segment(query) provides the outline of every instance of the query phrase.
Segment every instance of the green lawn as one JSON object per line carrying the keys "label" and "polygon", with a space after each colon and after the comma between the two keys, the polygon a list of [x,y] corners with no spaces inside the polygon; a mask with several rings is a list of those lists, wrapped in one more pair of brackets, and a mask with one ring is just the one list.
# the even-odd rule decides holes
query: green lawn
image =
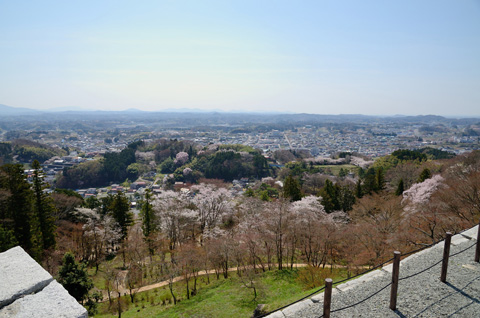
{"label": "green lawn", "polygon": [[[168,287],[164,287],[146,292],[141,293],[136,295],[136,302],[128,305],[129,309],[122,313],[122,317],[198,317],[250,317],[258,303],[266,304],[266,310],[273,310],[296,300],[318,289],[320,286],[313,289],[305,290],[302,285],[297,279],[297,269],[292,270],[274,271],[259,274],[257,279],[258,293],[257,299],[253,301],[254,295],[252,289],[246,288],[236,274],[232,272],[228,279],[217,280],[212,274],[210,278],[211,283],[207,285],[205,276],[200,278],[200,287],[196,296],[186,299],[184,282],[175,283],[175,292],[180,301],[177,305],[167,303],[162,305],[162,299],[170,299]],[[99,306],[99,314],[94,317],[113,317],[118,315],[108,311],[108,302]],[[334,270],[337,272],[329,274],[335,281],[345,277],[344,270]]]}

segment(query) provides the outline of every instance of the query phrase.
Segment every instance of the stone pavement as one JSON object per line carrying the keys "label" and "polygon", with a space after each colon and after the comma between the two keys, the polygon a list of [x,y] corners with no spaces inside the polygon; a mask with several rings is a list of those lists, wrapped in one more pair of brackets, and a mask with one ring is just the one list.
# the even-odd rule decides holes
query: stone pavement
{"label": "stone pavement", "polygon": [[[441,260],[443,255],[444,241],[404,259],[400,263],[400,278],[397,301],[397,311],[389,310],[390,286],[367,300],[348,309],[336,312],[334,311],[361,301],[390,284],[392,268],[391,264],[335,287],[332,295],[331,318],[370,317],[386,318],[411,317],[480,317],[480,264],[474,262],[475,246],[474,246],[455,256],[451,256],[475,244],[477,236],[478,226],[467,231],[453,236],[451,245],[447,279],[446,283],[440,282],[441,262],[425,272],[421,272]],[[323,292],[268,316],[268,318],[288,318],[293,317],[304,318],[321,317],[323,313]],[[412,277],[407,277],[420,272],[421,273]]]}
{"label": "stone pavement", "polygon": [[20,247],[15,247],[0,254],[0,318],[12,317],[23,318],[32,317],[84,318],[88,317],[86,309],[79,304],[59,283]]}

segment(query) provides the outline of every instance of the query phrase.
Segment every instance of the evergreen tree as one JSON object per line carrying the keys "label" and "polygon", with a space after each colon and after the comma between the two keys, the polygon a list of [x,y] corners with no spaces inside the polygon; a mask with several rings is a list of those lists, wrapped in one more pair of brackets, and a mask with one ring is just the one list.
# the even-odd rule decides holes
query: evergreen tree
{"label": "evergreen tree", "polygon": [[140,211],[142,219],[142,226],[144,237],[149,249],[150,254],[153,255],[154,250],[152,246],[153,242],[152,235],[156,232],[157,228],[155,220],[155,216],[151,202],[152,195],[150,189],[147,189],[145,193],[145,198],[142,204],[141,211]]}
{"label": "evergreen tree", "polygon": [[338,185],[334,185],[333,182],[328,179],[325,181],[325,185],[320,192],[321,197],[322,195],[322,200],[321,202],[324,207],[326,212],[329,213],[340,210],[341,208],[339,198],[339,194],[340,190]]}
{"label": "evergreen tree", "polygon": [[110,207],[113,201],[114,197],[112,194],[108,194],[106,197],[102,197],[100,200],[99,206],[98,209],[101,215],[105,215],[110,212]]}
{"label": "evergreen tree", "polygon": [[32,233],[32,228],[35,224],[35,220],[32,213],[32,191],[29,184],[26,179],[22,164],[6,164],[0,167],[0,187],[8,192],[8,196],[0,208],[1,212],[0,219],[6,230],[12,229],[15,238],[22,247],[31,253],[34,246],[34,239]]}
{"label": "evergreen tree", "polygon": [[17,245],[18,245],[18,243],[14,235],[13,231],[6,229],[5,230],[1,224],[0,225],[0,253],[9,249]]}
{"label": "evergreen tree", "polygon": [[427,168],[425,168],[421,173],[418,179],[418,181],[419,183],[425,181],[427,179],[431,178],[432,176],[432,175],[429,169]]}
{"label": "evergreen tree", "polygon": [[376,191],[377,187],[377,182],[376,173],[374,169],[373,168],[369,168],[365,173],[364,178],[363,189],[363,193],[366,194],[370,194],[375,191]]}
{"label": "evergreen tree", "polygon": [[289,175],[285,180],[284,186],[283,189],[283,193],[285,198],[290,198],[290,201],[296,201],[301,200],[301,190],[299,182],[291,175]]}
{"label": "evergreen tree", "polygon": [[359,179],[356,184],[356,187],[355,194],[357,198],[362,198],[363,196],[363,190],[361,180]]}
{"label": "evergreen tree", "polygon": [[403,194],[404,190],[404,183],[403,179],[401,179],[398,184],[397,188],[395,192],[395,195],[399,196]]}
{"label": "evergreen tree", "polygon": [[40,163],[35,159],[32,164],[32,168],[34,169],[33,180],[34,201],[33,203],[34,211],[37,217],[40,230],[41,240],[41,245],[43,249],[49,249],[54,248],[56,244],[55,233],[55,226],[53,214],[55,209],[55,207],[51,198],[43,192],[45,185],[41,170]]}
{"label": "evergreen tree", "polygon": [[72,253],[67,252],[64,256],[62,261],[62,265],[59,271],[59,278],[58,280],[69,293],[72,296],[78,301],[83,302],[87,297],[88,293],[93,287],[92,280],[88,276],[86,268],[84,264],[80,264],[76,262],[74,257]]}
{"label": "evergreen tree", "polygon": [[110,210],[112,215],[115,220],[119,225],[121,229],[122,237],[122,241],[126,238],[128,234],[128,227],[133,224],[133,215],[130,211],[130,205],[128,200],[123,193],[119,191],[113,198],[110,206]]}
{"label": "evergreen tree", "polygon": [[381,191],[385,189],[385,177],[384,173],[383,168],[379,168],[375,171],[376,173],[376,183],[375,192]]}
{"label": "evergreen tree", "polygon": [[353,206],[355,203],[356,199],[353,191],[348,188],[349,187],[344,186],[340,187],[339,200],[341,202],[339,202],[341,209],[345,212],[352,210]]}

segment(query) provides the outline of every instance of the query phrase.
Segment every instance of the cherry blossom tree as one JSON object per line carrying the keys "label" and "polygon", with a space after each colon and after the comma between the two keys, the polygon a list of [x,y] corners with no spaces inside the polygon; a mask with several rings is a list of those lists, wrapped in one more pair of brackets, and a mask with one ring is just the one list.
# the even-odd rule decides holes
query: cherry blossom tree
{"label": "cherry blossom tree", "polygon": [[431,178],[427,179],[423,182],[417,183],[412,186],[407,190],[403,192],[403,198],[402,203],[406,204],[405,211],[409,213],[415,212],[415,208],[423,205],[427,203],[432,195],[441,187],[442,187],[444,179],[441,175],[437,174]]}
{"label": "cherry blossom tree", "polygon": [[121,239],[122,236],[121,229],[112,217],[107,215],[103,217],[91,210],[90,216],[83,226],[83,234],[86,246],[87,255],[84,257],[94,263],[97,273],[100,264],[108,252],[108,250],[113,248]]}
{"label": "cherry blossom tree", "polygon": [[172,191],[165,191],[159,194],[153,203],[153,208],[156,215],[156,220],[158,220],[161,231],[169,239],[169,249],[173,250],[190,236],[191,240],[195,238],[195,223],[197,216],[196,212],[187,208],[189,202],[188,198],[180,193]]}
{"label": "cherry blossom tree", "polygon": [[226,188],[217,188],[211,185],[200,184],[200,185],[192,187],[192,191],[194,191],[195,195],[192,202],[195,206],[194,213],[195,211],[200,230],[201,238],[200,238],[203,243],[203,236],[207,231],[211,231],[216,227],[217,227],[224,216],[231,213],[233,209],[232,195]]}
{"label": "cherry blossom tree", "polygon": [[180,166],[184,165],[189,159],[189,157],[188,153],[184,152],[179,152],[178,154],[177,152],[174,162],[175,165]]}

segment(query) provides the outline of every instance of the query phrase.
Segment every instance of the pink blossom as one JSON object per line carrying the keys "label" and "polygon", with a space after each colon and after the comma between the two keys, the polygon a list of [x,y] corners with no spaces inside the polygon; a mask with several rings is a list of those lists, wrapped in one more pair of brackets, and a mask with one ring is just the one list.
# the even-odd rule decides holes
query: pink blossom
{"label": "pink blossom", "polygon": [[417,183],[411,186],[408,190],[404,191],[402,203],[407,204],[405,210],[410,212],[414,210],[418,206],[426,204],[429,200],[433,193],[437,191],[443,184],[444,178],[438,174],[420,183]]}
{"label": "pink blossom", "polygon": [[189,159],[189,155],[185,152],[179,152],[178,154],[177,152],[176,159],[174,161],[175,164],[180,165],[180,166],[185,164]]}

